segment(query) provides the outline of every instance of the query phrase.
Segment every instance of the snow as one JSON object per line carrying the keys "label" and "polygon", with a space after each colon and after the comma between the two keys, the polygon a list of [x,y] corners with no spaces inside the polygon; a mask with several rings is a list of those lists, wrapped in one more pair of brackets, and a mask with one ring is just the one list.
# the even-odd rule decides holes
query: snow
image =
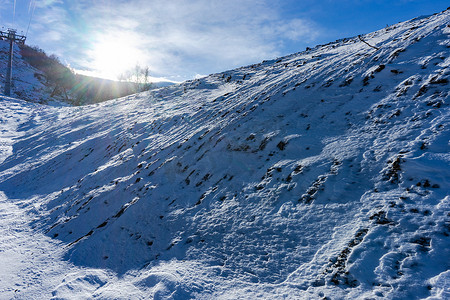
{"label": "snow", "polygon": [[[42,72],[33,67],[22,58],[19,46],[14,43],[13,54],[13,64],[11,96],[32,102],[37,102],[55,106],[67,106],[67,104],[63,102],[51,97],[52,90],[45,84],[44,79],[45,77]],[[0,40],[0,83],[1,93],[5,92],[4,91],[5,80],[9,57],[9,41]]]}
{"label": "snow", "polygon": [[0,96],[0,226],[1,298],[106,299],[273,299],[365,299],[445,299],[449,293],[449,162],[448,55],[450,14],[448,10],[439,14],[404,22],[361,37],[381,50],[375,50],[355,37],[338,41],[286,57],[119,99],[85,107],[51,107]]}

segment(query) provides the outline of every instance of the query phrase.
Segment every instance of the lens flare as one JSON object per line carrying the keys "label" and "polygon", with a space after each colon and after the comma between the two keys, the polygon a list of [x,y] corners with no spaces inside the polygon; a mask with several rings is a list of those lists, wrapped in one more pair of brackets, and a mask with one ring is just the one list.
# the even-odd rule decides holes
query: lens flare
{"label": "lens flare", "polygon": [[140,49],[139,43],[136,35],[132,33],[127,33],[104,34],[97,37],[94,46],[89,52],[89,56],[92,64],[91,67],[92,73],[98,74],[99,77],[111,79],[118,79],[120,75],[143,62],[145,57],[144,53]]}

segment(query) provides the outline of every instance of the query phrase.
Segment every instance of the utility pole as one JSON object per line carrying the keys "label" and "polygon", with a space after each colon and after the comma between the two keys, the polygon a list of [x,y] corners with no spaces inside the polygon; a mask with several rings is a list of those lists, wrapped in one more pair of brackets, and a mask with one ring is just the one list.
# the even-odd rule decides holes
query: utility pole
{"label": "utility pole", "polygon": [[26,39],[26,37],[21,35],[16,34],[17,31],[14,29],[9,29],[6,31],[0,31],[0,39],[3,40],[9,40],[10,44],[9,51],[9,57],[6,77],[5,82],[5,88],[4,93],[7,97],[11,95],[12,70],[13,56],[13,46],[15,42],[19,44],[24,44]]}

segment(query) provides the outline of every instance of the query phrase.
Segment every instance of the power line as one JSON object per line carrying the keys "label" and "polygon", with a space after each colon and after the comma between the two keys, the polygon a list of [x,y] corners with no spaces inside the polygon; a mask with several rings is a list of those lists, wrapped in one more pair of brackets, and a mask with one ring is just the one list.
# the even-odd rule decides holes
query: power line
{"label": "power line", "polygon": [[30,0],[29,12],[32,4],[33,6],[31,13],[31,14],[27,28],[25,36],[29,35],[28,34],[29,29],[31,24],[32,19],[34,15],[36,5],[36,1],[34,0]]}
{"label": "power line", "polygon": [[16,6],[16,0],[14,0],[13,9],[13,17],[12,24],[14,28],[15,20]]}
{"label": "power line", "polygon": [[35,1],[31,0],[29,2],[28,10],[28,14],[30,14],[31,10],[31,8],[33,4],[33,2]]}

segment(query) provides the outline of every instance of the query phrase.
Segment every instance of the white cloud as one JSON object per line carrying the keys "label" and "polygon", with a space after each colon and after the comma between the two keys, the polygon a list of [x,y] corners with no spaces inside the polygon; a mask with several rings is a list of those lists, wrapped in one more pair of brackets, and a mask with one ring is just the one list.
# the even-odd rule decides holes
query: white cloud
{"label": "white cloud", "polygon": [[302,39],[304,39],[309,42],[317,38],[319,34],[313,23],[302,19],[294,19],[287,22],[279,22],[278,26],[275,27],[275,32],[283,36],[288,39],[295,41]]}
{"label": "white cloud", "polygon": [[45,7],[42,3],[38,9],[41,14],[37,19],[35,29],[51,28],[52,41],[59,41],[65,44],[60,46],[52,44],[73,61],[77,68],[89,68],[88,64],[92,64],[92,49],[101,36],[116,32],[119,37],[122,33],[131,32],[139,37],[133,39],[133,47],[138,47],[142,55],[140,63],[148,65],[157,76],[173,76],[192,77],[196,75],[219,71],[277,56],[285,53],[283,47],[285,42],[312,41],[318,36],[318,30],[313,22],[300,18],[284,19],[277,1],[263,0],[197,0],[193,1],[177,0],[170,1],[156,0],[138,0],[124,1],[120,0],[76,1],[47,0]]}

